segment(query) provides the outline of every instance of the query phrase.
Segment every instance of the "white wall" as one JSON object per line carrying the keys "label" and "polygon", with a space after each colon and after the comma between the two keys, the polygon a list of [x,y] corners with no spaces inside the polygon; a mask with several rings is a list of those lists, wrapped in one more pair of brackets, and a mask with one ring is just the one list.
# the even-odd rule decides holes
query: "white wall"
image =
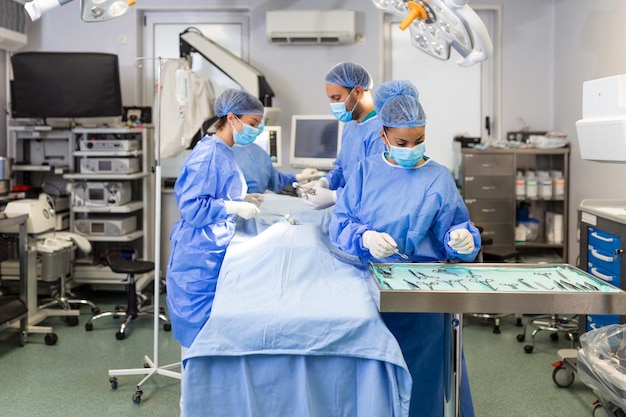
{"label": "white wall", "polygon": [[623,22],[626,17],[626,3],[622,0],[605,0],[591,3],[586,1],[556,0],[555,5],[555,50],[554,57],[556,77],[554,83],[554,116],[555,126],[567,132],[572,141],[570,188],[570,263],[575,264],[579,251],[577,239],[577,209],[582,199],[591,198],[614,199],[626,199],[626,189],[622,181],[626,176],[626,165],[603,163],[582,160],[576,136],[575,122],[582,117],[582,83],[588,80],[626,73],[626,58],[624,42],[626,38],[626,27]]}
{"label": "white wall", "polygon": [[[369,0],[215,0],[208,6],[206,0],[139,0],[132,13],[112,21],[92,24],[80,21],[78,1],[48,12],[38,21],[28,25],[29,44],[22,50],[69,51],[97,51],[118,54],[120,60],[124,105],[139,104],[136,86],[139,73],[134,67],[134,57],[145,54],[139,48],[141,31],[140,16],[143,9],[205,9],[243,7],[251,10],[251,64],[263,72],[276,94],[274,105],[284,109],[278,123],[288,128],[291,113],[328,113],[328,106],[324,91],[323,76],[330,67],[340,61],[353,60],[367,67],[378,84],[382,82],[381,41],[382,15]],[[582,161],[579,156],[574,123],[581,115],[581,87],[584,80],[626,72],[626,60],[621,47],[626,31],[621,22],[626,16],[626,2],[618,0],[591,2],[587,0],[517,0],[483,1],[478,0],[469,4],[503,4],[502,73],[502,113],[500,121],[503,132],[522,128],[521,116],[532,130],[561,130],[568,133],[572,143],[571,167],[570,244],[570,262],[574,263],[578,250],[576,240],[576,208],[582,198],[626,198],[626,189],[613,186],[605,179],[623,177],[626,167]],[[264,18],[266,10],[287,9],[349,9],[362,12],[364,43],[342,46],[271,46],[266,42]],[[0,99],[6,102],[6,91],[3,83],[0,87]],[[4,128],[0,134],[0,152],[6,140]],[[126,43],[119,42],[125,37]]]}

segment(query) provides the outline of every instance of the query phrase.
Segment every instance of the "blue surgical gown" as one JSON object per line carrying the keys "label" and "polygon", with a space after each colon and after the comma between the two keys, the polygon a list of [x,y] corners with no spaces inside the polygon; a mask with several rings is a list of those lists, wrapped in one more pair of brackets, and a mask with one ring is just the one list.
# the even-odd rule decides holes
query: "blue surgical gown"
{"label": "blue surgical gown", "polygon": [[256,143],[246,146],[234,145],[232,149],[236,160],[242,171],[248,188],[248,193],[263,193],[267,190],[277,192],[296,181],[295,174],[288,174],[279,172],[273,165],[269,155]]}
{"label": "blue surgical gown", "polygon": [[[393,165],[386,161],[382,153],[365,159],[356,167],[334,209],[329,228],[332,243],[349,254],[360,257],[362,262],[435,262],[452,259],[470,262],[475,258],[480,246],[479,232],[470,222],[469,213],[447,168],[431,160],[416,168],[406,169]],[[444,361],[444,325],[445,315],[441,313],[382,313],[382,317],[389,328],[399,342],[413,380],[409,417],[443,417]],[[368,249],[362,246],[362,233],[368,230],[373,230],[389,233],[397,243],[399,251],[409,256],[409,260],[402,260],[397,254],[381,260],[372,257]],[[451,230],[465,228],[472,233],[476,248],[472,253],[465,255],[458,254],[446,245]],[[463,359],[462,400],[462,416],[469,417],[474,416],[468,377]]]}
{"label": "blue surgical gown", "polygon": [[235,232],[234,216],[225,211],[224,200],[243,201],[247,190],[242,173],[237,164],[231,148],[218,136],[205,136],[196,146],[183,165],[174,187],[174,191],[181,217],[180,221],[176,223],[170,236],[171,252],[166,276],[167,294],[166,300],[172,325],[173,335],[184,347],[189,347],[202,327],[208,319],[211,311],[219,272],[227,247]]}
{"label": "blue surgical gown", "polygon": [[382,128],[382,123],[379,117],[375,113],[370,117],[366,118],[363,122],[351,121],[345,124],[343,128],[341,142],[341,148],[335,163],[335,168],[323,176],[328,180],[331,190],[337,190],[344,187],[351,174],[358,162],[372,155],[380,154],[386,150],[384,143],[380,135]]}

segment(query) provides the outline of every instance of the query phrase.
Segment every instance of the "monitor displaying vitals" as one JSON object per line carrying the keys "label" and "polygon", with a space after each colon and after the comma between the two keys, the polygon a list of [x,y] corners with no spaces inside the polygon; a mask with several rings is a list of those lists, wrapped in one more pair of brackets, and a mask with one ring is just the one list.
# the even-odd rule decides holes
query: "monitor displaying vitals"
{"label": "monitor displaying vitals", "polygon": [[335,161],[340,150],[343,125],[333,115],[293,115],[291,125],[290,160],[290,164],[295,168],[313,167],[322,170],[332,170],[335,166]]}
{"label": "monitor displaying vitals", "polygon": [[282,147],[282,128],[279,126],[265,126],[263,132],[255,139],[254,143],[258,145],[268,153],[272,162],[273,166],[278,167],[282,165],[281,149]]}

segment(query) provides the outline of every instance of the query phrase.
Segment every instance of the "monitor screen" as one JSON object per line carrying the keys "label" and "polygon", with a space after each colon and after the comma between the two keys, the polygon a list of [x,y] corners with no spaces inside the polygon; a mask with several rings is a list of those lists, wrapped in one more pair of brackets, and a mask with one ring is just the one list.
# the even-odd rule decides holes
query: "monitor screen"
{"label": "monitor screen", "polygon": [[343,126],[333,115],[292,115],[291,134],[290,163],[294,168],[312,167],[320,169],[333,169],[341,144],[341,135]]}
{"label": "monitor screen", "polygon": [[11,84],[11,113],[13,118],[75,118],[110,117],[122,115],[122,100],[117,55],[102,53],[42,52],[24,52],[14,54],[11,58],[13,77]]}

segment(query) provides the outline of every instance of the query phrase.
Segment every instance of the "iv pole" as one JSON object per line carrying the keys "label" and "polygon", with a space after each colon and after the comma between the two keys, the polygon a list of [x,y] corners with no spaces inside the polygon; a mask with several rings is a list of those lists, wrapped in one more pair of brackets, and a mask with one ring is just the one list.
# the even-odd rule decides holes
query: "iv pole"
{"label": "iv pole", "polygon": [[156,154],[155,179],[155,220],[154,231],[155,229],[154,258],[155,265],[154,274],[154,294],[153,298],[154,312],[154,321],[153,356],[154,360],[151,360],[148,355],[144,356],[145,363],[143,368],[109,370],[109,380],[113,389],[117,389],[117,380],[116,376],[129,375],[146,375],[136,386],[136,391],[132,398],[134,403],[139,404],[143,393],[141,387],[148,379],[154,375],[162,375],[181,380],[181,373],[170,370],[181,365],[180,362],[159,366],[158,353],[159,355],[159,347],[158,343],[159,335],[160,269],[160,265],[161,213],[161,150],[160,146],[161,134],[161,68],[163,64],[164,58],[160,57],[153,58],[149,57],[139,57],[135,59],[135,66],[140,69],[142,65],[140,61],[145,60],[156,60],[158,65],[157,78],[157,105]]}

